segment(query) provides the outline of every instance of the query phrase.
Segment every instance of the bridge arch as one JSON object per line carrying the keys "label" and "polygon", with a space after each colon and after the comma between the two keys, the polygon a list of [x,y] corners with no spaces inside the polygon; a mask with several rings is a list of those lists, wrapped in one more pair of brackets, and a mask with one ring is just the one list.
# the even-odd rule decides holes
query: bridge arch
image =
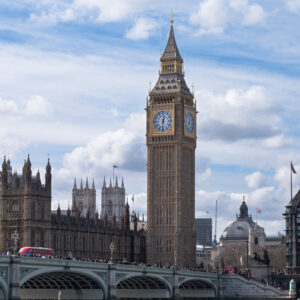
{"label": "bridge arch", "polygon": [[61,268],[59,269],[43,269],[31,272],[27,274],[20,280],[21,292],[21,298],[27,298],[34,299],[35,295],[37,295],[39,299],[43,299],[43,295],[47,299],[57,299],[59,291],[61,294],[61,299],[80,299],[84,298],[93,299],[107,299],[107,288],[105,282],[93,272],[87,272],[80,270],[66,270]]}
{"label": "bridge arch", "polygon": [[179,293],[181,297],[199,298],[204,297],[204,298],[209,297],[216,297],[217,295],[217,287],[209,280],[202,278],[201,279],[197,278],[186,278],[186,279],[179,283]]}
{"label": "bridge arch", "polygon": [[132,294],[136,298],[170,298],[172,294],[172,285],[164,278],[162,276],[150,274],[142,274],[139,273],[135,274],[130,274],[116,281],[117,293],[117,298],[132,298]]}
{"label": "bridge arch", "polygon": [[5,280],[1,275],[0,278],[0,300],[9,299],[8,292],[8,286]]}

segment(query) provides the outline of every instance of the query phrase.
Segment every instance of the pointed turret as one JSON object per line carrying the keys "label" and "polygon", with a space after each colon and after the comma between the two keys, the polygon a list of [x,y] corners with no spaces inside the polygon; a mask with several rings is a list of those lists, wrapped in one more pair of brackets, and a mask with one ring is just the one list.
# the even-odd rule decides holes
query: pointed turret
{"label": "pointed turret", "polygon": [[37,187],[39,190],[41,186],[41,182],[39,168],[36,175],[36,179]]}
{"label": "pointed turret", "polygon": [[81,178],[80,186],[80,190],[83,190],[83,185],[82,180]]}
{"label": "pointed turret", "polygon": [[51,192],[51,184],[52,178],[51,169],[50,160],[48,157],[48,161],[46,167],[45,182],[45,186],[47,190]]}
{"label": "pointed turret", "polygon": [[60,220],[61,214],[60,204],[58,202],[57,215],[58,220]]}
{"label": "pointed turret", "polygon": [[73,191],[76,191],[77,188],[76,177],[74,179]]}
{"label": "pointed turret", "polygon": [[92,190],[95,190],[95,186],[94,179],[93,177],[92,184]]}
{"label": "pointed turret", "polygon": [[117,176],[115,182],[115,187],[118,188],[118,181]]}
{"label": "pointed turret", "polygon": [[89,189],[88,180],[88,178],[86,178],[86,182],[85,189]]}
{"label": "pointed turret", "polygon": [[23,173],[25,184],[25,188],[27,191],[31,189],[32,172],[31,169],[31,163],[29,153],[27,158],[26,165],[25,163],[23,169]]}
{"label": "pointed turret", "polygon": [[124,181],[122,176],[121,188],[124,189]]}
{"label": "pointed turret", "polygon": [[156,95],[174,93],[182,93],[187,95],[191,98],[188,102],[189,105],[193,105],[192,98],[193,100],[193,95],[186,84],[184,77],[183,66],[183,60],[178,49],[175,38],[173,26],[173,18],[172,16],[168,41],[166,45],[165,49],[160,59],[161,65],[160,75],[158,80],[154,87],[150,93],[150,97]]}
{"label": "pointed turret", "polygon": [[171,19],[171,24],[168,41],[166,47],[160,60],[161,62],[172,61],[176,60],[177,61],[182,63],[183,61],[178,49],[175,38],[173,26],[173,19]]}
{"label": "pointed turret", "polygon": [[111,177],[110,179],[109,188],[113,188],[112,187]]}
{"label": "pointed turret", "polygon": [[102,187],[103,189],[106,188],[106,181],[104,176],[103,184]]}
{"label": "pointed turret", "polygon": [[8,176],[7,175],[7,167],[6,156],[4,156],[3,163],[2,162],[2,167],[1,180],[2,190],[5,190],[7,187]]}

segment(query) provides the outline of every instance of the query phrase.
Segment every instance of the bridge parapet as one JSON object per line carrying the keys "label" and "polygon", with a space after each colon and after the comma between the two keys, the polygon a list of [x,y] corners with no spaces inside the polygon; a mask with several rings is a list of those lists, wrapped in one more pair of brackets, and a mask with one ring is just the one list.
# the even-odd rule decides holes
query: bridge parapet
{"label": "bridge parapet", "polygon": [[[143,266],[122,264],[109,264],[97,262],[79,261],[11,256],[0,256],[0,299],[10,299],[19,300],[28,295],[34,296],[33,292],[42,295],[49,293],[44,288],[56,288],[56,286],[73,286],[75,278],[87,283],[82,286],[81,296],[84,300],[84,295],[89,295],[90,299],[114,299],[132,293],[138,295],[152,295],[161,298],[178,298],[183,291],[179,286],[185,282],[198,282],[198,288],[202,285],[208,287],[212,290],[214,295],[217,295],[217,274],[211,274],[202,272],[180,271],[172,269],[159,268]],[[74,293],[71,288],[66,288],[63,293]],[[92,292],[96,285],[101,292]],[[54,295],[58,291],[50,290],[49,294]],[[185,284],[184,287],[186,289],[193,284]],[[44,290],[37,293],[37,287]],[[46,282],[48,277],[52,284]],[[63,285],[58,280],[64,280]],[[130,292],[130,289],[135,289]],[[93,298],[93,293],[96,298]],[[32,292],[29,290],[33,288]]]}

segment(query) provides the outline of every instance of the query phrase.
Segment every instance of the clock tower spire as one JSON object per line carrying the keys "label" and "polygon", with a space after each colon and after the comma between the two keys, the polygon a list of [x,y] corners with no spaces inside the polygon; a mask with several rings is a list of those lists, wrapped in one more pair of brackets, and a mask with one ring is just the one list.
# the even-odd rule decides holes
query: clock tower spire
{"label": "clock tower spire", "polygon": [[193,266],[195,262],[195,230],[194,226],[195,212],[195,159],[196,137],[196,109],[193,95],[185,82],[183,70],[183,60],[177,47],[173,26],[173,19],[171,15],[171,26],[167,45],[160,59],[161,67],[158,80],[149,94],[150,97],[146,107],[147,115],[147,132],[146,136],[148,153],[147,176],[147,200],[148,222],[147,255],[149,263],[161,263],[166,265]]}

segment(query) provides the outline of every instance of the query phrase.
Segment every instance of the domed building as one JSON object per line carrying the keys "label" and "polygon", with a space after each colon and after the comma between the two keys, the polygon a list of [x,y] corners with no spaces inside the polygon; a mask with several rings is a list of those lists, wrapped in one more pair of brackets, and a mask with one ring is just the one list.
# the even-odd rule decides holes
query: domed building
{"label": "domed building", "polygon": [[244,199],[240,207],[240,214],[236,216],[237,219],[226,227],[220,239],[220,246],[230,243],[238,243],[242,242],[240,241],[249,242],[249,235],[251,235],[251,239],[255,231],[254,243],[264,248],[265,242],[266,237],[264,232],[264,228],[259,226],[253,222],[252,215],[249,216],[248,212],[248,208],[246,203]]}
{"label": "domed building", "polygon": [[283,257],[282,252],[284,248],[284,239],[281,235],[274,237],[267,237],[263,228],[253,221],[252,215],[248,213],[248,207],[243,196],[243,200],[240,206],[240,211],[235,220],[226,227],[219,240],[219,243],[214,245],[211,255],[212,264],[216,270],[218,267],[231,266],[242,268],[250,267],[254,263],[252,257],[254,252],[257,252],[262,258],[265,250],[267,250],[271,259],[271,264],[279,268],[283,267],[285,263],[281,261],[278,257]]}

